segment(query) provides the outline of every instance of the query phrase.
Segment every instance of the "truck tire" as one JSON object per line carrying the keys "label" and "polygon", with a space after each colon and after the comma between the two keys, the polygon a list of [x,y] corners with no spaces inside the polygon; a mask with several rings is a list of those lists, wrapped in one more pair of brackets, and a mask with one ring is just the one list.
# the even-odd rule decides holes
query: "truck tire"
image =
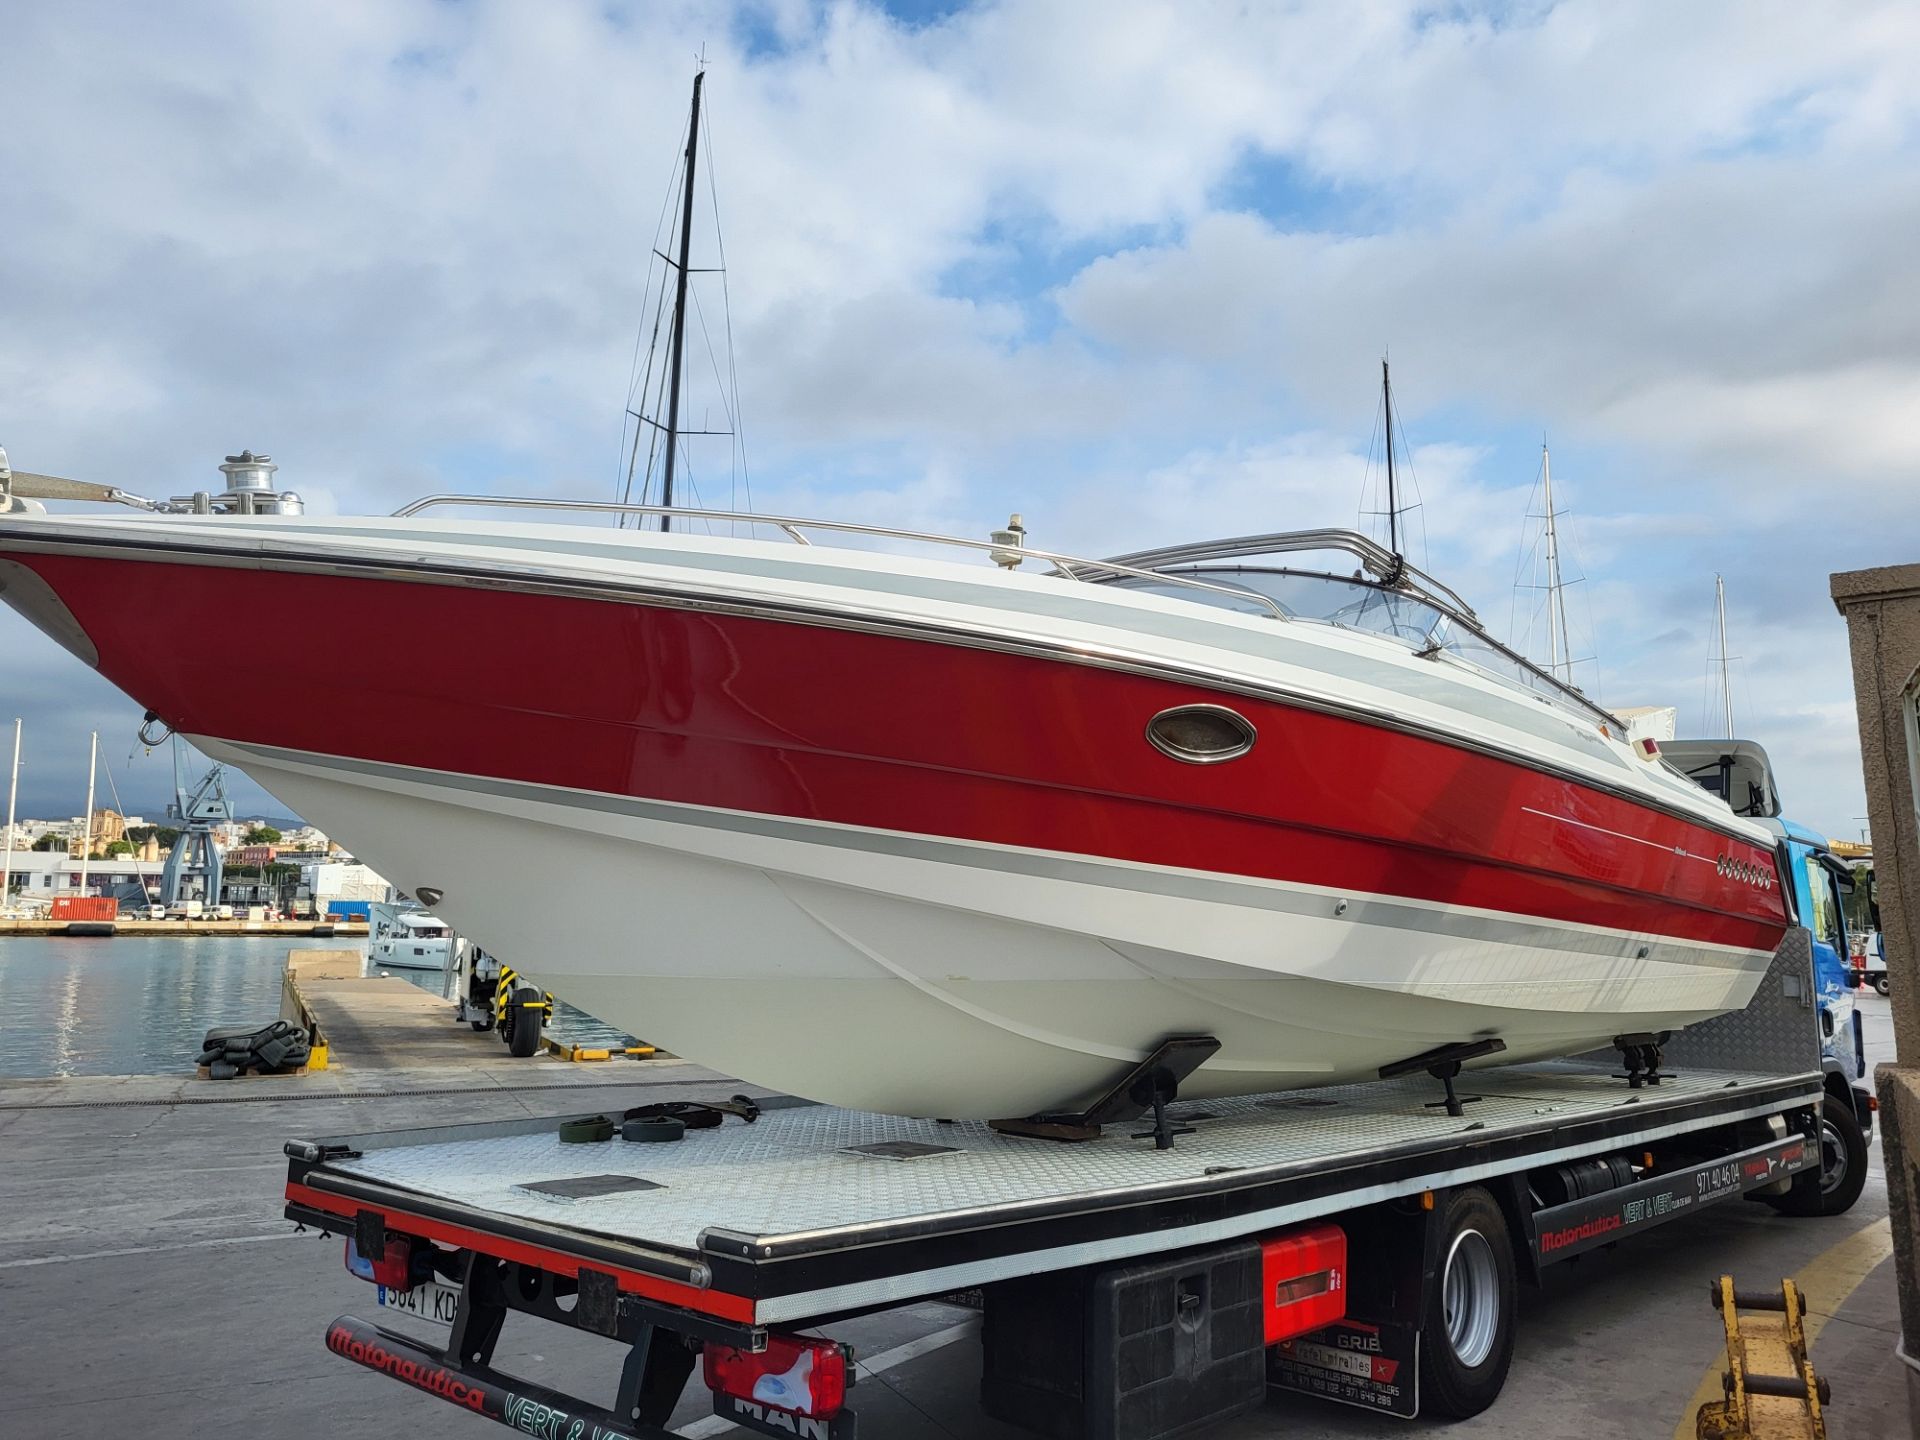
{"label": "truck tire", "polygon": [[496,1020],[495,1028],[503,1044],[511,1046],[517,1014],[517,1010],[510,1003],[501,1008]]}
{"label": "truck tire", "polygon": [[1890,985],[1887,973],[1883,972],[1874,976],[1872,980],[1872,986],[1876,993],[1884,998],[1890,996]]}
{"label": "truck tire", "polygon": [[541,993],[531,987],[521,987],[515,990],[509,1002],[508,1012],[511,1026],[508,1042],[510,1053],[519,1058],[531,1057],[539,1050],[542,1028]]}
{"label": "truck tire", "polygon": [[1517,1274],[1512,1242],[1505,1215],[1490,1195],[1478,1186],[1453,1191],[1435,1222],[1440,1228],[1440,1265],[1430,1286],[1420,1337],[1420,1391],[1424,1411],[1451,1419],[1463,1419],[1481,1413],[1497,1399],[1509,1371],[1514,1347],[1517,1304]]}
{"label": "truck tire", "polygon": [[1818,1169],[1801,1173],[1785,1195],[1767,1197],[1767,1203],[1780,1213],[1792,1216],[1832,1216],[1844,1213],[1860,1198],[1867,1175],[1869,1146],[1852,1106],[1851,1098],[1841,1098],[1828,1094],[1821,1106],[1820,1147],[1822,1160]]}

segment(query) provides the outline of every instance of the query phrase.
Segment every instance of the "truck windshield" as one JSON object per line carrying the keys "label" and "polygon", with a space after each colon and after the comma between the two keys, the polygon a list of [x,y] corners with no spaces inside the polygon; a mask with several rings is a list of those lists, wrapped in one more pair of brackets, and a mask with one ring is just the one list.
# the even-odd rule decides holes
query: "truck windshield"
{"label": "truck windshield", "polygon": [[1843,943],[1840,901],[1836,882],[1816,858],[1810,855],[1806,864],[1809,883],[1808,888],[1812,902],[1815,940],[1838,949]]}

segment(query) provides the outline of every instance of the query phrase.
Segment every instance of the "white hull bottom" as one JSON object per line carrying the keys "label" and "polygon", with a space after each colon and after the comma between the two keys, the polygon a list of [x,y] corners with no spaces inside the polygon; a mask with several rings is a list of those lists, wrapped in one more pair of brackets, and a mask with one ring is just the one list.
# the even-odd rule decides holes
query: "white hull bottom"
{"label": "white hull bottom", "polygon": [[1444,1044],[1497,1035],[1508,1063],[1605,1047],[1616,1033],[1676,1028],[1746,1004],[1770,959],[1768,954],[1368,895],[441,774],[192,737],[212,757],[233,763],[405,890],[441,889],[435,912],[581,1009],[689,1059],[770,1088],[856,1109],[955,1118],[1016,1117],[1092,1099],[1169,1035],[1215,1035],[1222,1049],[1180,1087],[1191,1098],[1373,1079],[1379,1067]]}
{"label": "white hull bottom", "polygon": [[444,956],[436,959],[406,957],[405,959],[384,957],[378,954],[371,954],[368,961],[370,971],[402,970],[425,973],[444,973],[446,968]]}

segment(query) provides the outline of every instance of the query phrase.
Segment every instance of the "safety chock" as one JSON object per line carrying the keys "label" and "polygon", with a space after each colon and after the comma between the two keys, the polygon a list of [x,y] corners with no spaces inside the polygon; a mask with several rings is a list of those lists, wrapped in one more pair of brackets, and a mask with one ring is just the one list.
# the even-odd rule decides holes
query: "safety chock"
{"label": "safety chock", "polygon": [[1830,1399],[1830,1385],[1812,1369],[1803,1324],[1806,1303],[1791,1280],[1782,1280],[1779,1293],[1736,1290],[1732,1276],[1722,1276],[1711,1288],[1712,1303],[1721,1312],[1726,1334],[1727,1369],[1723,1374],[1723,1399],[1701,1405],[1696,1418],[1696,1440],[1825,1440],[1824,1407]]}
{"label": "safety chock", "polygon": [[656,1054],[656,1047],[648,1045],[619,1048],[591,1048],[564,1044],[549,1037],[543,1037],[543,1043],[548,1053],[560,1059],[572,1062],[587,1062],[606,1061],[616,1057],[647,1058]]}

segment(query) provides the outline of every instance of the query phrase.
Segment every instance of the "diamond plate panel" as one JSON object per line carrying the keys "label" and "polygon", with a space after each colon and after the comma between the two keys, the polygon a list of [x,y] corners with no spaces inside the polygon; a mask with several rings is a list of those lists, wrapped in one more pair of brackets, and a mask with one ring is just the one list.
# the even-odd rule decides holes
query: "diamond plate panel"
{"label": "diamond plate panel", "polygon": [[1795,927],[1784,937],[1751,1002],[1745,1007],[1678,1032],[1664,1048],[1666,1068],[1744,1066],[1784,1074],[1819,1072],[1822,1067],[1819,1019],[1814,999],[1811,936],[1805,928]]}
{"label": "diamond plate panel", "polygon": [[[504,1214],[652,1245],[693,1251],[708,1227],[766,1238],[845,1231],[902,1220],[954,1219],[991,1210],[996,1221],[1017,1220],[1021,1210],[1070,1197],[1096,1206],[1102,1198],[1139,1200],[1220,1171],[1250,1172],[1319,1162],[1346,1165],[1373,1155],[1540,1127],[1543,1118],[1577,1119],[1632,1104],[1655,1125],[1661,1108],[1756,1078],[1752,1073],[1688,1068],[1656,1089],[1633,1092],[1603,1069],[1559,1063],[1471,1070],[1460,1080],[1461,1091],[1484,1097],[1462,1120],[1425,1107],[1441,1093],[1426,1077],[1318,1090],[1296,1109],[1289,1095],[1208,1101],[1211,1118],[1167,1152],[1129,1138],[1133,1125],[1113,1126],[1099,1140],[1075,1144],[1002,1136],[983,1123],[911,1119],[812,1106],[768,1112],[758,1123],[691,1132],[674,1146],[564,1145],[550,1132],[373,1150],[334,1167],[402,1188]],[[523,1180],[599,1176],[625,1170],[664,1188],[563,1200],[528,1192]],[[918,1163],[880,1164],[853,1149],[937,1145],[956,1152]]]}
{"label": "diamond plate panel", "polygon": [[[1710,1068],[1757,1071],[1775,1075],[1798,1075],[1822,1071],[1820,1024],[1814,1000],[1811,937],[1807,929],[1796,927],[1786,933],[1748,1006],[1677,1031],[1663,1048],[1665,1070],[1706,1069]],[[1599,1063],[1608,1058],[1616,1069],[1620,1062],[1616,1051],[1595,1051],[1578,1058]]]}

